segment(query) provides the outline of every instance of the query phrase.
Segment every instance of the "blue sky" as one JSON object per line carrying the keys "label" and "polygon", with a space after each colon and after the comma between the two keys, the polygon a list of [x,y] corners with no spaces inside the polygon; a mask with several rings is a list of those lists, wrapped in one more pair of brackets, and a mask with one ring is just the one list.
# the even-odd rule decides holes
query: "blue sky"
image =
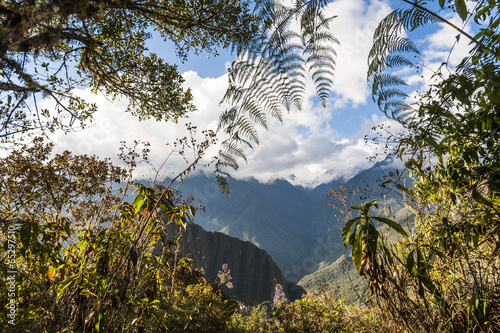
{"label": "blue sky", "polygon": [[[234,178],[254,177],[264,182],[277,178],[284,178],[303,186],[313,186],[339,178],[349,178],[361,170],[372,166],[368,160],[376,151],[374,146],[364,141],[364,136],[373,134],[371,128],[383,123],[396,130],[399,125],[385,117],[372,102],[369,88],[366,81],[367,57],[372,41],[372,34],[379,21],[391,11],[391,1],[336,0],[328,6],[327,13],[337,16],[330,27],[341,44],[337,49],[337,66],[331,100],[325,109],[315,103],[314,89],[311,85],[308,89],[308,97],[301,112],[295,111],[285,115],[283,124],[271,119],[268,131],[259,128],[260,146],[248,151],[248,164],[242,161],[239,171],[230,171]],[[234,56],[227,51],[222,51],[220,56],[207,58],[206,54],[191,57],[182,65],[176,57],[171,45],[155,40],[150,49],[169,61],[179,63],[179,70],[186,80],[185,86],[192,89],[197,110],[187,119],[176,124],[147,121],[141,122],[123,111],[126,107],[126,101],[109,101],[102,95],[93,96],[88,90],[79,91],[81,95],[96,102],[100,108],[91,127],[83,131],[66,135],[58,133],[53,138],[60,149],[68,149],[80,154],[95,154],[102,157],[111,157],[115,162],[121,140],[130,143],[134,140],[151,142],[151,159],[158,168],[167,156],[171,157],[160,172],[160,177],[172,176],[184,168],[185,162],[171,155],[171,147],[165,144],[186,135],[183,123],[191,122],[200,129],[216,129],[218,117],[224,106],[219,105],[227,85],[226,71]],[[448,51],[454,43],[456,32],[440,24],[413,37],[422,52],[421,57],[427,68],[435,68],[448,57]],[[413,89],[424,87],[431,74],[431,70],[423,68],[417,72],[413,69],[400,73],[412,83]],[[467,51],[467,43],[463,41],[455,47],[449,61],[455,65]],[[155,176],[148,165],[141,165],[136,172],[138,179]],[[219,148],[215,146],[208,151],[207,156],[215,156]],[[449,16],[451,20],[460,25],[459,19]]]}

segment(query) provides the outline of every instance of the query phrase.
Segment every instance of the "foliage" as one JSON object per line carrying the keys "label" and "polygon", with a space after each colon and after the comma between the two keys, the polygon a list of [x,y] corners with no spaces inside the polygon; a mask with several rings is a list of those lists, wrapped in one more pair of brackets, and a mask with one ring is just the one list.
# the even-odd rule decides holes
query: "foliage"
{"label": "foliage", "polygon": [[[140,118],[167,119],[177,119],[193,109],[191,92],[180,87],[183,81],[175,66],[166,63],[154,53],[148,53],[147,42],[152,36],[152,31],[158,31],[163,38],[171,41],[183,61],[190,52],[208,51],[216,54],[216,48],[247,42],[255,30],[255,17],[249,14],[249,3],[245,1],[230,1],[208,0],[191,2],[179,1],[125,0],[101,0],[29,1],[7,0],[0,3],[1,73],[0,138],[7,139],[14,134],[39,129],[71,128],[77,120],[83,126],[96,110],[96,106],[73,94],[75,88],[87,86],[113,97],[120,95],[127,97],[130,103],[129,109]],[[56,105],[56,110],[39,109],[36,102],[41,97],[49,97]]]}
{"label": "foliage", "polygon": [[[223,99],[229,106],[220,117],[218,128],[228,135],[228,139],[222,142],[222,147],[217,164],[217,175],[222,176],[226,175],[222,168],[229,167],[238,169],[237,157],[246,160],[244,149],[259,143],[256,125],[267,128],[267,114],[282,121],[282,109],[288,111],[293,107],[300,109],[304,99],[307,77],[312,76],[318,96],[325,107],[332,84],[332,77],[335,66],[335,53],[333,46],[338,43],[330,31],[329,24],[334,17],[326,17],[322,9],[328,1],[320,0],[297,0],[290,3],[282,1],[267,1],[256,1],[254,15],[260,18],[258,33],[254,35],[249,44],[236,48],[238,58],[229,68],[229,87]],[[226,184],[221,181],[222,188],[227,190]]]}
{"label": "foliage", "polygon": [[[398,8],[381,21],[374,34],[374,44],[368,56],[369,69],[367,75],[372,84],[372,98],[386,115],[405,123],[412,115],[415,110],[407,101],[408,96],[404,88],[408,84],[394,71],[387,70],[405,67],[417,67],[422,65],[415,62],[410,55],[416,57],[420,54],[416,46],[406,34],[431,23],[443,23],[458,31],[457,40],[463,35],[476,44],[476,51],[490,53],[493,48],[490,34],[482,32],[473,37],[444,18],[432,6],[433,1],[419,0],[412,1],[404,0],[404,2],[413,5],[409,8]],[[473,1],[478,3],[479,8],[476,7],[477,14],[474,19],[478,22],[480,20],[485,21],[487,15],[491,14],[491,10],[495,10],[495,1],[491,1],[487,4],[483,1]],[[467,17],[467,10],[464,0],[449,0],[448,2],[453,4],[448,6],[457,12],[464,21]],[[440,7],[445,8],[445,0],[439,0]],[[494,25],[499,23],[493,23],[490,28],[496,28]],[[492,13],[492,20],[497,14]]]}
{"label": "foliage", "polygon": [[302,298],[291,303],[279,303],[270,309],[266,305],[250,308],[233,315],[231,325],[231,331],[238,332],[375,332],[380,330],[377,322],[373,320],[368,313],[369,310],[364,311],[354,307],[349,307],[344,304],[342,300],[338,301],[333,300],[326,291],[306,294]]}
{"label": "foliage", "polygon": [[[375,258],[377,252],[382,251],[389,253],[387,247],[375,225],[372,219],[386,224],[401,234],[407,236],[406,231],[397,223],[387,218],[371,216],[369,211],[371,206],[378,208],[377,200],[373,200],[360,206],[352,206],[352,209],[356,209],[360,211],[360,216],[353,218],[346,222],[341,234],[346,246],[350,245],[352,249],[352,258],[360,274],[365,275],[364,271],[368,269],[372,269],[376,270],[380,269]],[[369,275],[378,276],[382,277],[386,274],[383,270]],[[392,259],[389,255],[388,258],[391,262]],[[350,230],[354,228],[353,232]]]}
{"label": "foliage", "polygon": [[[218,166],[236,166],[230,154],[244,156],[238,145],[257,141],[252,121],[265,125],[265,113],[281,118],[281,105],[300,107],[305,90],[304,80],[307,72],[311,73],[321,100],[325,103],[331,84],[330,76],[334,66],[329,42],[335,43],[327,27],[331,19],[324,17],[322,9],[326,4],[324,0],[297,1],[290,7],[271,1],[229,1],[209,0],[195,1],[105,0],[21,1],[0,1],[1,66],[0,139],[14,145],[9,156],[1,160],[0,222],[6,227],[1,230],[3,248],[0,287],[13,292],[1,296],[2,304],[16,304],[16,330],[24,332],[58,331],[89,332],[224,331],[237,303],[223,295],[221,283],[230,284],[229,269],[222,269],[219,282],[208,282],[200,271],[193,269],[188,259],[179,257],[179,241],[165,239],[165,225],[175,222],[182,230],[194,214],[194,207],[177,201],[171,188],[150,188],[139,184],[134,191],[134,202],[124,202],[138,155],[133,151],[122,151],[122,156],[129,164],[129,173],[95,157],[74,156],[68,151],[51,158],[52,146],[37,138],[33,146],[16,144],[14,139],[36,130],[69,130],[77,125],[84,126],[96,110],[95,105],[74,94],[76,88],[88,87],[111,98],[123,96],[129,100],[129,110],[140,119],[176,120],[193,110],[191,91],[182,89],[183,80],[176,68],[148,51],[147,44],[155,30],[166,40],[172,41],[182,61],[191,52],[207,51],[216,54],[218,47],[233,46],[240,58],[232,67],[227,102],[235,106],[222,116],[220,125],[231,138],[225,143]],[[213,132],[208,132],[206,142],[197,146],[185,137],[179,144],[192,145],[196,160],[179,174],[181,178],[195,167],[208,145],[215,140]],[[56,105],[53,110],[39,108],[40,98],[48,98]],[[126,180],[124,192],[113,192],[113,183]],[[299,34],[289,28],[295,19],[299,24]],[[7,316],[2,316],[0,323],[9,325]],[[250,15],[249,6],[254,6],[255,13]]]}
{"label": "foliage", "polygon": [[[84,332],[201,331],[223,331],[237,304],[225,296],[220,283],[207,281],[201,271],[192,268],[190,260],[179,257],[178,241],[165,239],[165,226],[171,222],[184,228],[194,214],[194,207],[176,202],[171,189],[156,190],[140,185],[134,189],[135,197],[133,203],[123,202],[125,192],[119,197],[106,182],[122,180],[126,173],[108,162],[85,156],[73,156],[68,152],[51,157],[52,144],[45,145],[39,140],[36,145],[13,151],[10,155],[0,161],[5,176],[1,184],[2,248],[0,288],[9,291],[11,278],[15,278],[13,294],[2,293],[1,300],[3,307],[0,322],[18,332],[44,332],[61,331]],[[15,326],[11,324],[4,310],[13,299],[16,305]],[[133,165],[135,156],[127,154]],[[6,226],[15,226],[15,232],[9,232],[12,228]],[[132,186],[128,177],[127,188]]]}
{"label": "foliage", "polygon": [[[355,208],[361,210],[361,216],[348,222],[343,231],[345,239],[349,241],[354,262],[361,274],[367,275],[375,301],[389,321],[399,326],[398,330],[434,332],[496,332],[500,330],[499,250],[500,246],[499,165],[500,152],[498,148],[500,123],[498,112],[500,99],[499,88],[498,54],[493,49],[493,40],[498,40],[498,9],[500,5],[497,1],[478,1],[472,12],[467,12],[463,1],[458,0],[453,3],[463,21],[471,17],[483,27],[474,37],[466,35],[475,46],[453,73],[446,75],[439,72],[434,75],[436,80],[418,102],[417,107],[408,114],[398,101],[392,104],[390,85],[403,82],[384,72],[392,66],[393,52],[414,51],[405,40],[397,39],[403,28],[410,30],[442,18],[430,10],[426,1],[415,1],[411,9],[399,9],[383,21],[376,33],[370,74],[374,77],[374,96],[379,99],[382,110],[399,119],[407,130],[401,136],[393,136],[395,152],[403,160],[410,174],[415,180],[413,189],[397,183],[397,188],[406,194],[409,207],[415,215],[410,235],[406,235],[395,222],[388,223],[403,236],[394,246],[381,246],[376,230],[370,226],[369,203]],[[394,42],[381,48],[380,44],[392,37]],[[394,64],[407,66],[407,62],[401,61]],[[445,0],[438,3],[444,9]],[[376,82],[381,75],[385,81]],[[350,233],[351,226],[355,226],[355,232]],[[389,98],[384,101],[384,91]],[[366,260],[370,258],[368,270]]]}

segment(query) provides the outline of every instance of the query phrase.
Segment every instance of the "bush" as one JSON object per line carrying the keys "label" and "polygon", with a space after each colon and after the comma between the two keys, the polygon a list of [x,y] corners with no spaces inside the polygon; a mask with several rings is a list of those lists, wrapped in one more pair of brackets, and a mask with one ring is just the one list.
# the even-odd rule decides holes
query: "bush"
{"label": "bush", "polygon": [[334,301],[326,290],[314,293],[309,293],[302,298],[291,303],[279,303],[269,307],[265,306],[260,306],[249,309],[241,309],[237,314],[233,315],[230,327],[232,332],[333,332],[375,332],[380,331],[376,322],[372,319],[371,310],[345,305],[342,300]]}

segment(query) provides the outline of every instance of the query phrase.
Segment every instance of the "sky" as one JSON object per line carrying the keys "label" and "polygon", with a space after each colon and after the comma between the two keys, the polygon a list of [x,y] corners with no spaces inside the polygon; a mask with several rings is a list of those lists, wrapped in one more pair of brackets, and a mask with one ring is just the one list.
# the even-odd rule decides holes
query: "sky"
{"label": "sky", "polygon": [[[392,10],[390,1],[336,0],[327,7],[327,14],[336,15],[330,27],[339,41],[333,89],[330,101],[325,109],[315,102],[313,87],[308,86],[308,96],[301,111],[293,111],[284,115],[282,123],[271,119],[267,130],[258,127],[260,145],[247,152],[247,164],[241,159],[239,170],[228,170],[234,178],[242,179],[252,177],[262,182],[268,182],[278,178],[286,179],[293,184],[311,187],[341,178],[346,180],[374,164],[368,158],[378,152],[376,146],[364,140],[365,135],[374,135],[373,128],[383,123],[395,131],[402,126],[385,117],[372,101],[366,78],[368,53],[372,44],[372,35],[380,20]],[[197,110],[186,119],[181,119],[178,124],[152,121],[141,121],[125,112],[127,102],[123,100],[110,101],[102,95],[93,95],[87,90],[79,90],[78,94],[97,103],[99,110],[95,116],[93,124],[86,129],[68,134],[56,133],[52,137],[59,150],[69,149],[76,154],[88,154],[111,158],[115,162],[119,163],[117,156],[121,142],[126,141],[128,146],[132,146],[134,140],[151,143],[150,159],[157,169],[169,158],[157,176],[161,178],[172,177],[185,168],[186,162],[172,154],[172,144],[176,138],[187,136],[184,124],[189,122],[198,127],[198,138],[204,129],[216,129],[218,118],[225,105],[219,105],[227,86],[227,69],[234,56],[223,50],[220,56],[207,58],[206,54],[190,57],[186,63],[178,65],[185,80],[185,86],[192,89]],[[463,40],[455,45],[456,32],[446,26],[438,24],[432,28],[412,37],[421,51],[421,60],[425,67],[408,69],[401,73],[415,89],[424,89],[430,79],[433,70],[449,57],[450,65],[456,65],[467,51],[469,45]],[[150,46],[152,51],[172,62],[178,62],[170,46],[156,42]],[[147,179],[154,178],[156,174],[148,164],[139,164],[134,177]],[[206,157],[216,156],[219,146],[213,146],[207,152]],[[460,19],[451,16],[447,18],[462,27]],[[208,167],[203,172],[210,173],[212,169]]]}

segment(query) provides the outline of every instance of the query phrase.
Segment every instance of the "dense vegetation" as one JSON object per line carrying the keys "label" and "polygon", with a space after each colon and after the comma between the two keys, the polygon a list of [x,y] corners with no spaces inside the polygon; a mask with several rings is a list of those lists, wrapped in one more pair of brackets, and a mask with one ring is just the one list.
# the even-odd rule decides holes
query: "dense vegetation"
{"label": "dense vegetation", "polygon": [[[473,11],[469,13],[463,1],[450,2],[463,21],[473,19],[482,29],[473,37],[456,27],[459,38],[469,38],[472,46],[470,53],[453,72],[447,72],[445,65],[433,75],[436,80],[420,97],[415,106],[405,101],[404,83],[391,69],[412,64],[407,55],[418,51],[405,34],[431,22],[446,22],[431,9],[430,3],[418,0],[412,7],[395,11],[382,21],[375,34],[375,43],[371,53],[369,77],[373,79],[374,96],[385,113],[398,119],[407,128],[405,133],[389,137],[395,145],[394,151],[406,164],[409,173],[415,180],[413,189],[396,183],[397,188],[405,193],[410,210],[416,216],[406,229],[387,218],[370,215],[371,208],[377,202],[370,202],[354,207],[361,214],[347,222],[343,232],[344,241],[351,246],[352,256],[360,274],[367,277],[374,301],[390,321],[409,331],[454,332],[495,332],[500,330],[499,247],[500,206],[499,196],[499,139],[500,119],[499,115],[498,30],[500,4],[496,1],[474,1]],[[377,230],[375,221],[388,225],[400,234],[399,240],[390,246]],[[445,1],[438,1],[441,7],[449,10]]]}
{"label": "dense vegetation", "polygon": [[[210,282],[185,258],[180,258],[178,238],[165,238],[166,224],[187,225],[196,211],[168,186],[148,188],[130,181],[138,159],[147,159],[147,146],[141,154],[124,146],[121,156],[128,167],[124,170],[94,156],[75,156],[68,152],[52,155],[53,146],[38,138],[31,144],[20,143],[15,135],[38,129],[51,130],[63,126],[61,114],[69,117],[69,127],[75,119],[86,120],[96,109],[70,94],[76,85],[86,85],[112,96],[122,94],[130,98],[131,108],[141,117],[173,120],[192,110],[190,93],[179,88],[182,80],[174,68],[152,55],[143,57],[148,27],[154,27],[176,44],[181,57],[194,48],[213,51],[216,46],[234,45],[242,60],[234,64],[227,100],[237,105],[223,114],[220,125],[229,134],[218,166],[237,166],[234,156],[244,157],[238,145],[258,142],[253,124],[266,125],[264,114],[280,117],[278,106],[300,106],[304,86],[294,81],[311,69],[320,98],[325,98],[334,62],[324,41],[336,41],[324,30],[330,19],[322,16],[323,1],[296,2],[293,8],[260,1],[255,8],[261,16],[249,14],[249,3],[209,1],[187,3],[180,1],[64,1],[0,2],[1,30],[1,89],[6,98],[0,107],[1,137],[13,147],[0,162],[0,219],[3,250],[0,281],[2,310],[0,324],[13,332],[233,332],[500,332],[500,192],[499,138],[500,134],[498,50],[500,2],[477,0],[469,13],[464,0],[403,1],[411,6],[398,9],[379,24],[369,62],[374,97],[384,113],[399,120],[407,131],[387,138],[415,181],[410,189],[396,179],[385,182],[404,193],[411,217],[404,226],[389,217],[372,214],[378,204],[375,200],[353,206],[341,234],[358,273],[367,278],[370,294],[365,305],[347,306],[322,290],[290,303],[278,285],[273,302],[249,309],[226,296],[221,286],[230,284],[229,270],[224,266],[215,280]],[[473,19],[482,29],[473,37],[456,27],[458,36],[471,39],[472,51],[452,73],[436,72],[437,83],[431,84],[415,105],[406,104],[405,82],[393,72],[400,66],[412,65],[405,52],[419,52],[405,34],[432,22],[450,23],[437,14],[438,4],[443,11],[455,10],[463,21]],[[205,131],[202,142],[182,138],[179,145],[191,148],[196,157],[178,177],[188,174],[215,140],[213,131]],[[56,116],[27,103],[27,97],[50,96],[59,106]],[[299,47],[291,38],[297,35],[286,30],[292,19],[299,20],[303,45]],[[159,91],[172,91],[154,104],[151,99]],[[380,224],[392,229],[391,238],[383,235]],[[135,195],[131,203],[124,200],[131,187]],[[253,99],[262,92],[269,92],[263,100]],[[221,26],[217,18],[230,16]],[[76,67],[75,74],[67,69],[72,64]],[[118,181],[126,186],[116,191]]]}

